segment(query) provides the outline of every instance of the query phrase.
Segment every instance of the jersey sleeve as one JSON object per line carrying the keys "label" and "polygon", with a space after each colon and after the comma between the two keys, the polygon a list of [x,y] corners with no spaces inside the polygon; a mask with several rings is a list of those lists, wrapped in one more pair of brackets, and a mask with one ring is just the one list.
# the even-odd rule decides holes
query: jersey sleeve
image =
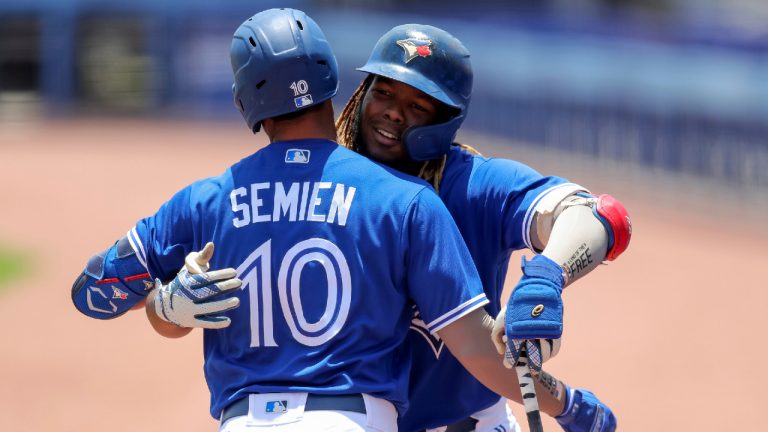
{"label": "jersey sleeve", "polygon": [[196,214],[191,203],[192,186],[188,186],[177,193],[168,201],[164,203],[154,215],[139,220],[133,228],[128,232],[127,237],[139,260],[146,268],[151,277],[166,281],[172,279],[183,265],[186,255],[195,249],[194,239]]}
{"label": "jersey sleeve", "polygon": [[432,191],[426,188],[416,196],[409,213],[410,220],[404,224],[403,241],[406,254],[407,277],[410,296],[418,308],[428,330],[434,333],[476,309],[489,303],[483,291],[481,282],[468,250],[450,214],[436,194]]}
{"label": "jersey sleeve", "polygon": [[504,249],[518,250],[525,247],[532,249],[530,237],[531,226],[536,206],[546,197],[561,196],[561,198],[585,189],[560,177],[542,175],[532,168],[521,163],[506,159],[492,158],[487,160],[474,170],[470,193],[474,199],[482,203],[481,212],[478,222],[500,227],[499,232]]}

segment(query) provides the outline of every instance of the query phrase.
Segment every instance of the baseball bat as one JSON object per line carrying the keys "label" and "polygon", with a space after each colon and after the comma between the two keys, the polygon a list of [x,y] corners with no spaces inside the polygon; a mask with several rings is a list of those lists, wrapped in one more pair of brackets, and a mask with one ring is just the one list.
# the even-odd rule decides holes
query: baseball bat
{"label": "baseball bat", "polygon": [[521,346],[519,359],[515,366],[517,374],[524,406],[525,408],[530,432],[543,432],[543,427],[532,374],[529,366],[527,350]]}

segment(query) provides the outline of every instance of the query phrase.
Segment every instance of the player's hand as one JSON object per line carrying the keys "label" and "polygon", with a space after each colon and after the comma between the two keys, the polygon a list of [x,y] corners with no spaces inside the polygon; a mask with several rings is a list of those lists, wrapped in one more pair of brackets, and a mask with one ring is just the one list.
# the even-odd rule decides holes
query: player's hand
{"label": "player's hand", "polygon": [[525,345],[524,351],[533,358],[529,363],[530,367],[536,372],[541,371],[541,365],[552,357],[556,356],[559,351],[561,343],[561,339],[542,339],[520,340],[513,340],[511,345],[515,348],[513,352],[508,345],[508,339],[505,333],[506,307],[504,307],[496,317],[492,331],[491,337],[494,344],[499,355],[503,356],[503,363],[506,368],[510,369],[515,366],[523,350],[523,345]]}
{"label": "player's hand", "polygon": [[208,242],[202,250],[198,252],[190,252],[185,258],[185,266],[188,271],[193,274],[201,274],[207,272],[209,269],[209,262],[213,255],[214,251],[214,245],[212,242]]}
{"label": "player's hand", "polygon": [[[555,355],[559,349],[559,339],[562,335],[563,323],[563,307],[561,294],[564,283],[563,269],[556,263],[543,255],[536,255],[530,260],[522,259],[522,267],[523,275],[511,295],[504,315],[504,326],[506,338],[505,361],[514,367],[523,350],[528,354],[530,367],[536,372],[540,370],[543,362]],[[502,315],[497,316],[497,323]]]}
{"label": "player's hand", "polygon": [[590,391],[583,389],[572,389],[566,386],[566,401],[564,413],[554,418],[566,432],[614,432],[617,427],[617,422],[616,418],[609,407],[602,402]]}
{"label": "player's hand", "polygon": [[208,263],[213,254],[213,243],[209,242],[202,251],[190,253],[186,258],[184,267],[170,283],[163,285],[160,280],[156,280],[156,286],[158,290],[155,302],[155,312],[162,319],[182,327],[192,328],[197,327],[211,329],[220,329],[229,326],[231,320],[220,313],[239,307],[239,299],[235,297],[217,300],[221,295],[238,288],[242,285],[242,281],[238,279],[236,270],[232,268],[210,271]]}

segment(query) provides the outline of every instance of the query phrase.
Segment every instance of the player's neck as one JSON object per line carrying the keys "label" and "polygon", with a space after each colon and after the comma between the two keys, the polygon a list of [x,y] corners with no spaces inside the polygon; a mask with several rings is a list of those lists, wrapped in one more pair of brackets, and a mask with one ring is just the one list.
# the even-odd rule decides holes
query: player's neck
{"label": "player's neck", "polygon": [[337,136],[334,121],[334,115],[332,106],[328,100],[328,103],[316,110],[311,110],[300,116],[294,116],[287,118],[268,119],[264,120],[263,125],[264,130],[270,138],[270,142],[307,139],[324,139],[336,141]]}
{"label": "player's neck", "polygon": [[369,158],[396,170],[413,176],[418,176],[421,170],[424,165],[424,161],[416,161],[406,157],[405,158],[393,161],[385,161],[379,160],[371,155],[363,145],[359,151],[359,153]]}

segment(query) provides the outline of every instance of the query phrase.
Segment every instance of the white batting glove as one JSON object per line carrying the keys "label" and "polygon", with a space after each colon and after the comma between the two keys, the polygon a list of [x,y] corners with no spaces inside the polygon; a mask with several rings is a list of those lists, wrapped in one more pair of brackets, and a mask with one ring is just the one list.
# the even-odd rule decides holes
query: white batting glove
{"label": "white batting glove", "polygon": [[491,338],[497,351],[503,358],[503,363],[505,367],[509,369],[514,368],[517,359],[523,351],[527,353],[530,367],[536,372],[540,371],[543,363],[556,356],[559,351],[561,343],[561,339],[542,339],[520,340],[513,340],[513,345],[517,352],[513,353],[509,348],[507,336],[505,334],[505,326],[506,306],[499,313],[495,319],[491,334]]}
{"label": "white batting glove", "polygon": [[229,326],[231,321],[227,316],[216,315],[239,306],[239,299],[235,297],[218,300],[213,300],[224,294],[240,287],[243,283],[237,276],[236,270],[232,268],[210,271],[208,263],[213,254],[214,244],[209,242],[202,251],[190,253],[185,260],[185,265],[171,282],[166,285],[162,284],[158,278],[156,282],[157,292],[155,303],[155,312],[161,319],[182,327],[194,328],[219,329]]}

